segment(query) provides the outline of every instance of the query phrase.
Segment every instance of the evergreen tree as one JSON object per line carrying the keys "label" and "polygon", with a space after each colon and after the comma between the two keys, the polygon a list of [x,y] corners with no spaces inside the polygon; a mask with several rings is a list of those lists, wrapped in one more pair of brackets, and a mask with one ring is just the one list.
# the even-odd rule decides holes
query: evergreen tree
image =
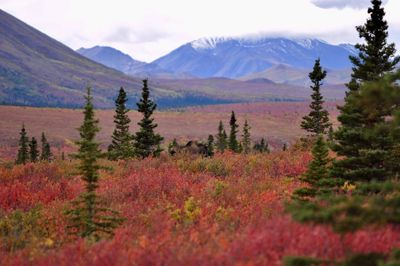
{"label": "evergreen tree", "polygon": [[387,142],[387,134],[379,136],[373,132],[375,125],[384,121],[384,117],[388,115],[387,112],[378,106],[373,112],[365,112],[364,107],[359,104],[360,93],[362,84],[366,82],[376,81],[380,79],[387,73],[392,71],[400,59],[394,55],[396,51],[394,44],[387,44],[388,31],[388,27],[387,23],[384,19],[385,12],[381,6],[382,2],[378,0],[372,0],[372,7],[367,10],[370,15],[365,25],[357,27],[360,38],[364,39],[365,43],[355,45],[359,52],[358,57],[353,56],[349,57],[353,65],[352,81],[348,85],[349,91],[346,96],[344,106],[339,108],[340,112],[337,120],[342,124],[334,134],[334,143],[331,148],[342,158],[334,161],[332,171],[332,176],[351,181],[358,180],[366,180],[377,179],[384,180],[387,176],[388,172],[385,168],[384,157],[383,151],[391,150]]}
{"label": "evergreen tree", "polygon": [[282,151],[287,151],[287,145],[288,144],[284,143],[282,149]]}
{"label": "evergreen tree", "polygon": [[61,155],[61,160],[64,161],[65,159],[65,155],[64,150]]}
{"label": "evergreen tree", "polygon": [[138,108],[138,112],[143,113],[143,118],[138,124],[140,128],[138,132],[135,134],[134,143],[135,153],[138,157],[143,158],[150,156],[158,156],[161,152],[160,144],[163,139],[160,135],[155,133],[154,130],[157,126],[154,122],[152,115],[155,110],[157,106],[149,97],[150,96],[150,92],[147,84],[147,80],[143,80],[143,84],[142,97],[137,104]]}
{"label": "evergreen tree", "polygon": [[222,153],[224,152],[227,147],[227,135],[222,122],[221,120],[219,123],[217,136],[215,137],[217,138],[216,145],[218,151]]}
{"label": "evergreen tree", "polygon": [[308,166],[307,171],[302,179],[304,181],[309,184],[309,187],[300,189],[295,191],[294,194],[296,198],[305,199],[308,197],[314,197],[317,193],[321,191],[326,183],[325,181],[328,179],[328,174],[329,152],[327,145],[324,140],[323,136],[319,135],[316,140],[314,144],[312,149],[312,153],[313,159]]}
{"label": "evergreen tree", "polygon": [[330,125],[328,132],[328,138],[329,142],[333,142],[334,140],[334,131],[332,125]]}
{"label": "evergreen tree", "polygon": [[323,70],[320,64],[320,59],[317,59],[314,66],[313,71],[308,75],[312,83],[311,88],[313,91],[312,96],[311,94],[312,101],[310,105],[311,112],[307,116],[303,117],[303,120],[301,124],[301,127],[308,132],[313,136],[316,136],[320,134],[325,134],[327,130],[331,125],[329,121],[329,113],[324,109],[323,104],[324,103],[322,94],[321,94],[320,90],[323,83],[322,82],[328,73],[324,70]]}
{"label": "evergreen tree", "polygon": [[116,107],[115,112],[114,118],[115,128],[112,135],[112,142],[108,148],[108,157],[110,160],[127,159],[133,156],[134,154],[131,134],[129,132],[129,125],[131,121],[127,114],[130,110],[126,108],[127,97],[126,93],[122,87],[121,87],[117,98],[115,102]]}
{"label": "evergreen tree", "polygon": [[19,148],[16,161],[17,164],[26,164],[29,160],[29,140],[25,128],[24,123],[20,132],[19,147]]}
{"label": "evergreen tree", "polygon": [[213,135],[209,135],[208,137],[207,146],[207,154],[210,158],[211,157],[214,155],[214,139]]}
{"label": "evergreen tree", "polygon": [[256,151],[262,153],[269,153],[270,151],[268,145],[268,144],[265,139],[266,138],[262,138],[260,142],[256,143],[253,148]]}
{"label": "evergreen tree", "polygon": [[176,138],[174,138],[172,142],[168,145],[168,152],[170,155],[174,155],[176,152],[175,148],[179,146],[178,145]]}
{"label": "evergreen tree", "polygon": [[50,144],[49,144],[45,135],[43,131],[42,133],[41,140],[41,153],[40,160],[43,161],[51,161],[52,159],[52,154]]}
{"label": "evergreen tree", "polygon": [[38,161],[39,157],[39,154],[37,142],[35,137],[32,137],[30,144],[29,142],[29,147],[30,161],[34,163]]}
{"label": "evergreen tree", "polygon": [[228,148],[232,151],[238,153],[240,150],[239,142],[237,140],[238,126],[234,111],[233,110],[231,115],[230,122],[230,133],[228,143]]}
{"label": "evergreen tree", "polygon": [[99,143],[95,140],[96,134],[101,130],[98,126],[99,121],[95,117],[92,101],[91,91],[89,87],[87,90],[86,103],[84,110],[84,119],[83,124],[79,127],[80,140],[75,142],[79,148],[78,153],[73,156],[80,160],[79,171],[85,184],[85,192],[79,196],[79,198],[73,202],[73,209],[66,212],[71,220],[71,224],[69,228],[82,237],[91,239],[97,241],[104,235],[109,235],[113,233],[113,229],[117,227],[122,220],[115,217],[116,213],[108,209],[102,207],[99,199],[96,193],[98,186],[99,175],[98,171],[100,167],[97,160],[103,156],[99,147]]}
{"label": "evergreen tree", "polygon": [[245,154],[249,154],[251,150],[251,140],[250,131],[251,127],[249,125],[247,120],[245,120],[245,123],[243,128],[242,143],[242,147],[243,151]]}

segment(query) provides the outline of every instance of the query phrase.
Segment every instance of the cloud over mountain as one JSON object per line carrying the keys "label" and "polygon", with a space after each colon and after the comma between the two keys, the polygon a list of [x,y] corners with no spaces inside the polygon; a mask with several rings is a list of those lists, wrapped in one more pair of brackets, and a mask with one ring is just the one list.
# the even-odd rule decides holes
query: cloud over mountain
{"label": "cloud over mountain", "polygon": [[[312,3],[318,7],[326,9],[333,8],[342,9],[347,7],[355,9],[361,9],[369,7],[371,5],[371,1],[369,0],[312,0]],[[381,1],[385,4],[389,1],[387,0],[386,0]]]}

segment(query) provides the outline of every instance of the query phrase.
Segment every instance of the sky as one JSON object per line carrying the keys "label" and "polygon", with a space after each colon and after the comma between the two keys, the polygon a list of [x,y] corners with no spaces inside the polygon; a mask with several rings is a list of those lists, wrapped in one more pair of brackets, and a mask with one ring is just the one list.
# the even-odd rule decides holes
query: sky
{"label": "sky", "polygon": [[[267,36],[292,37],[309,37],[322,39],[334,44],[343,43],[355,43],[359,41],[355,26],[363,24],[368,16],[367,9],[370,4],[370,0],[205,0],[44,0],[0,0],[0,8],[54,38],[74,49],[82,47],[88,48],[97,45],[110,46],[120,50],[138,60],[150,62],[186,43],[204,37]],[[400,50],[400,0],[384,0],[387,20],[390,28],[390,39]]]}

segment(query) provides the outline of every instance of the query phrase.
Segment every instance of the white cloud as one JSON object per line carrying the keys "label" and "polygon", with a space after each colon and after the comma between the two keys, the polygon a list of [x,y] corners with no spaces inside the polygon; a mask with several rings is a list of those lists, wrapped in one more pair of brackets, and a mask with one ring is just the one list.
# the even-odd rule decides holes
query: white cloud
{"label": "white cloud", "polygon": [[[339,43],[346,42],[355,42],[359,39],[354,27],[364,23],[367,16],[366,10],[352,9],[320,9],[309,0],[179,0],[83,0],[0,0],[1,8],[45,33],[75,49],[97,45],[105,45],[115,47],[139,60],[146,61],[151,61],[167,53],[185,43],[205,36],[236,36],[252,34],[265,34],[297,36],[305,35],[321,38],[331,42]],[[389,1],[386,6],[387,18],[391,26],[400,27],[400,17],[397,12],[400,8],[400,1]]]}
{"label": "white cloud", "polygon": [[[369,7],[371,4],[371,0],[312,0],[312,3],[317,6],[321,8],[333,8],[342,9],[347,7],[357,9],[363,9]],[[387,4],[388,0],[382,0],[383,4]]]}

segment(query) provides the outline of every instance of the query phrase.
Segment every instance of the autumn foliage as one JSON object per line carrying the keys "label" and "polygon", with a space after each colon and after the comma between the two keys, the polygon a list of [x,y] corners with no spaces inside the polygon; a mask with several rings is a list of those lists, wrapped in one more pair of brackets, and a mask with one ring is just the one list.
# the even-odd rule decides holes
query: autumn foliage
{"label": "autumn foliage", "polygon": [[389,253],[392,248],[400,245],[400,229],[389,226],[377,229],[371,229],[341,236],[333,232],[329,227],[305,225],[294,222],[284,210],[285,202],[289,200],[293,191],[305,185],[299,178],[306,170],[311,157],[309,152],[292,150],[285,152],[274,152],[270,154],[256,154],[242,155],[230,153],[218,154],[212,159],[197,157],[167,157],[115,162],[101,161],[99,195],[109,207],[119,211],[126,221],[115,231],[115,236],[109,240],[103,240],[95,244],[73,237],[65,232],[65,218],[63,213],[73,199],[82,192],[84,184],[74,171],[77,162],[60,161],[52,163],[29,164],[11,167],[2,166],[0,170],[0,265],[7,265],[183,265],[281,265],[284,256],[308,256],[322,258],[338,258],[347,256],[351,252],[378,252]]}

